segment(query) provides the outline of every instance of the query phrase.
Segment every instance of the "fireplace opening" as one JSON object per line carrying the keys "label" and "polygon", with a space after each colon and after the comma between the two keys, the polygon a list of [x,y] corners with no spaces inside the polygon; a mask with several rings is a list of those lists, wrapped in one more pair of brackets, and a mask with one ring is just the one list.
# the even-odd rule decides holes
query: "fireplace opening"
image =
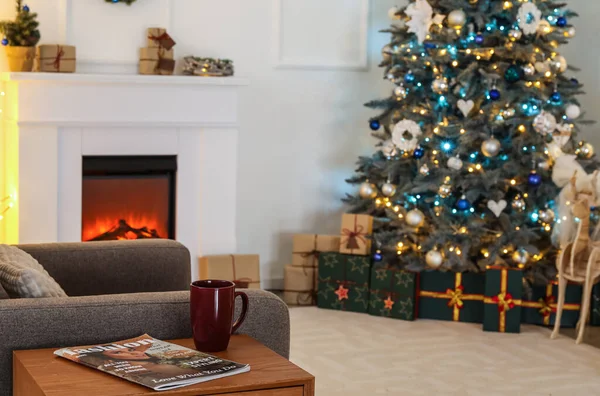
{"label": "fireplace opening", "polygon": [[82,202],[82,241],[99,241],[156,238],[175,239],[175,192],[177,163],[176,156],[83,156]]}

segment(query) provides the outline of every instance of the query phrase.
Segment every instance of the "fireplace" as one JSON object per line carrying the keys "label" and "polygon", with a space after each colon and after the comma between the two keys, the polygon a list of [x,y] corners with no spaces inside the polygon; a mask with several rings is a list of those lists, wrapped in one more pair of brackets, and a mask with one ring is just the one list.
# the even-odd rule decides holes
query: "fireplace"
{"label": "fireplace", "polygon": [[175,201],[177,156],[83,156],[82,201],[82,241],[95,241],[158,238],[175,239]]}

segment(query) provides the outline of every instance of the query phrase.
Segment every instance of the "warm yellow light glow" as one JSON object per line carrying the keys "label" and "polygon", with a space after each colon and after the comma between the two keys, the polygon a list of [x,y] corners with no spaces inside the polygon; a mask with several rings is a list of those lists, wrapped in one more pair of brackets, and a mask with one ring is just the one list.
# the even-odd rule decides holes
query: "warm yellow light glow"
{"label": "warm yellow light glow", "polygon": [[515,179],[512,179],[510,182],[510,184],[514,186],[515,184],[516,186],[516,182],[517,183]]}
{"label": "warm yellow light glow", "polygon": [[438,153],[438,151],[437,150],[433,150],[432,153],[433,155],[437,155]]}
{"label": "warm yellow light glow", "polygon": [[518,128],[519,132],[523,133],[527,131],[527,129],[525,125],[520,125]]}
{"label": "warm yellow light glow", "polygon": [[481,164],[478,164],[474,167],[478,170],[481,170],[482,167]]}
{"label": "warm yellow light glow", "polygon": [[421,110],[420,113],[421,115],[425,115],[426,114],[426,110]]}
{"label": "warm yellow light glow", "polygon": [[437,132],[438,134],[440,130],[439,127],[435,127],[433,131],[433,132],[437,134]]}
{"label": "warm yellow light glow", "polygon": [[386,207],[391,207],[392,205],[392,203],[390,202],[386,202]]}
{"label": "warm yellow light glow", "polygon": [[469,166],[468,170],[471,174],[474,170],[474,168],[470,167]]}
{"label": "warm yellow light glow", "polygon": [[375,202],[377,206],[378,205],[381,205],[382,202],[381,199],[377,198]]}
{"label": "warm yellow light glow", "polygon": [[467,54],[471,54],[472,52],[472,50],[471,49],[467,49],[466,52]]}
{"label": "warm yellow light glow", "polygon": [[466,130],[465,129],[461,129],[460,132],[461,134],[465,134],[466,132]]}
{"label": "warm yellow light glow", "polygon": [[547,232],[551,231],[551,227],[550,225],[546,225],[544,228],[546,232],[547,230]]}
{"label": "warm yellow light glow", "polygon": [[395,212],[399,212],[400,208],[399,206],[395,206],[394,209]]}
{"label": "warm yellow light glow", "polygon": [[550,78],[552,76],[552,72],[551,71],[547,71],[545,74],[545,77]]}
{"label": "warm yellow light glow", "polygon": [[503,8],[506,10],[512,8],[513,6],[512,2],[509,1],[505,1],[503,5]]}
{"label": "warm yellow light glow", "polygon": [[454,67],[457,67],[459,65],[458,61],[454,60],[452,63],[453,68]]}

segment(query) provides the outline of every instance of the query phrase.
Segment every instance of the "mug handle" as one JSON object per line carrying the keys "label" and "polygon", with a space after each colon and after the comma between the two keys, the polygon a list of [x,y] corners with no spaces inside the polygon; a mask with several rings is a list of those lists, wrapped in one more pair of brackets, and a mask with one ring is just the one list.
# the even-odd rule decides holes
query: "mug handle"
{"label": "mug handle", "polygon": [[247,294],[243,292],[236,291],[235,294],[235,298],[239,295],[242,299],[242,311],[239,318],[237,320],[233,325],[232,328],[232,333],[234,333],[241,325],[245,319],[247,312],[247,311],[249,304],[249,300]]}

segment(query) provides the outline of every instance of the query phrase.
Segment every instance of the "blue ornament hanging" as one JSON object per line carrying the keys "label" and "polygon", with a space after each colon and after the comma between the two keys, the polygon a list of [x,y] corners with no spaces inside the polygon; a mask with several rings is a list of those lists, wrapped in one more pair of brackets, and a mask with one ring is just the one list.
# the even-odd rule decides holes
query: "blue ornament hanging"
{"label": "blue ornament hanging", "polygon": [[468,210],[470,207],[471,206],[469,201],[467,200],[465,196],[462,196],[461,199],[458,200],[456,206],[458,210],[464,211]]}
{"label": "blue ornament hanging", "polygon": [[381,251],[377,251],[373,256],[373,260],[376,262],[379,262],[383,260],[383,257],[381,253],[379,252]]}
{"label": "blue ornament hanging", "polygon": [[406,83],[410,83],[414,82],[415,78],[414,74],[411,71],[404,76],[404,80]]}
{"label": "blue ornament hanging", "polygon": [[560,103],[562,98],[560,93],[555,91],[556,92],[553,92],[550,99],[553,103]]}
{"label": "blue ornament hanging", "polygon": [[579,83],[578,79],[574,78],[573,78],[570,80],[573,85],[579,85]]}
{"label": "blue ornament hanging", "polygon": [[29,6],[28,5],[24,5],[23,7],[23,11],[25,12],[29,12],[30,10]]}
{"label": "blue ornament hanging", "polygon": [[3,46],[7,46],[9,43],[8,39],[6,37],[2,39],[1,43]]}
{"label": "blue ornament hanging", "polygon": [[565,27],[567,24],[567,18],[563,17],[559,17],[557,20],[556,25],[559,27]]}
{"label": "blue ornament hanging", "polygon": [[424,44],[424,47],[427,49],[433,49],[437,48],[437,45],[436,44],[427,42],[427,43]]}
{"label": "blue ornament hanging", "polygon": [[379,130],[379,129],[381,125],[379,121],[377,120],[371,120],[369,124],[371,130],[375,131]]}
{"label": "blue ornament hanging", "polygon": [[420,147],[419,147],[415,149],[413,153],[413,157],[416,159],[422,159],[425,153],[424,149]]}
{"label": "blue ornament hanging", "polygon": [[493,89],[489,91],[489,96],[491,100],[496,101],[500,99],[501,98],[501,94],[499,90],[495,88],[493,88]]}
{"label": "blue ornament hanging", "polygon": [[481,33],[476,35],[475,40],[476,44],[481,45],[484,43],[484,37]]}
{"label": "blue ornament hanging", "polygon": [[524,72],[522,68],[516,65],[510,65],[512,66],[508,67],[505,73],[505,80],[510,83],[515,83],[523,79],[524,77]]}
{"label": "blue ornament hanging", "polygon": [[529,174],[528,178],[528,182],[529,186],[534,187],[539,187],[542,183],[542,177],[534,171],[533,171]]}

